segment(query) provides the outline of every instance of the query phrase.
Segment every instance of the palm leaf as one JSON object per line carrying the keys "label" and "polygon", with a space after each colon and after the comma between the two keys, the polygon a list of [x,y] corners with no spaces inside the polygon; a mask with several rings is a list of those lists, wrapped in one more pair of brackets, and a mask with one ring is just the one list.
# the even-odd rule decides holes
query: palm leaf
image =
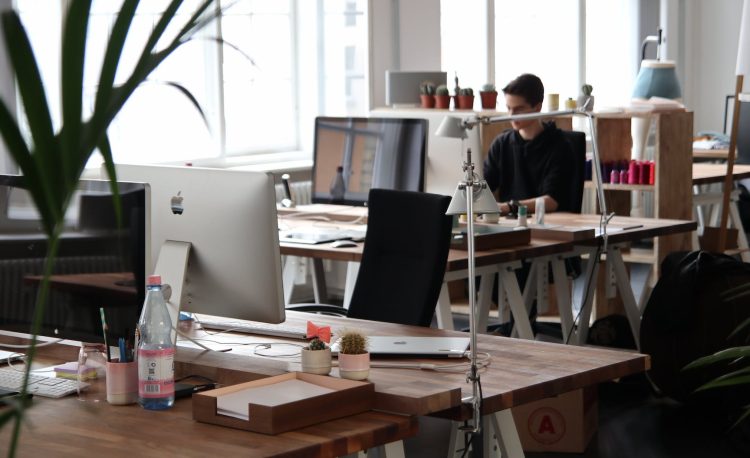
{"label": "palm leaf", "polygon": [[187,88],[180,84],[176,82],[171,81],[167,81],[163,83],[168,86],[172,87],[176,89],[188,99],[196,110],[198,111],[202,118],[206,127],[210,129],[209,123],[207,118],[200,104],[196,98]]}
{"label": "palm leaf", "polygon": [[684,370],[702,367],[722,361],[733,360],[750,356],[750,346],[743,346],[741,347],[732,347],[698,359],[690,363],[683,368]]}
{"label": "palm leaf", "polygon": [[103,157],[109,179],[110,189],[113,196],[115,216],[118,228],[122,225],[122,213],[121,202],[117,182],[116,171],[110,144],[108,136],[105,133],[99,146],[100,153]]}
{"label": "palm leaf", "polygon": [[114,24],[107,46],[103,60],[95,103],[95,111],[101,111],[105,109],[105,103],[109,100],[116,75],[117,70],[129,29],[135,16],[135,13],[140,0],[125,0],[122,5]]}
{"label": "palm leaf", "polygon": [[720,377],[705,384],[696,389],[696,391],[701,391],[713,388],[734,386],[746,384],[750,383],[750,375],[746,375],[740,376],[726,378],[724,377]]}

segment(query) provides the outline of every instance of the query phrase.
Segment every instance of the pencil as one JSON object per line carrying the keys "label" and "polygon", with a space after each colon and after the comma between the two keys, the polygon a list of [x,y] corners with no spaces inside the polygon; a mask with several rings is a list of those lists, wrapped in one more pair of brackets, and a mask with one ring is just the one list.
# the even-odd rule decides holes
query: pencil
{"label": "pencil", "polygon": [[107,331],[107,326],[105,316],[104,308],[100,306],[100,315],[101,319],[104,343],[106,349],[107,361],[111,362],[110,348],[108,344]]}

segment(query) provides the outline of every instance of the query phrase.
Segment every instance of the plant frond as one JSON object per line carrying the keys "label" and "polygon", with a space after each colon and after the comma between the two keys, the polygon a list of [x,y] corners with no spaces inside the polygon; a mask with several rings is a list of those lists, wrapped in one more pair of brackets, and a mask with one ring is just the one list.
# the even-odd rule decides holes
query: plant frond
{"label": "plant frond", "polygon": [[206,127],[210,130],[210,126],[207,118],[203,109],[198,101],[195,97],[187,88],[180,84],[176,82],[171,81],[167,81],[162,84],[172,87],[176,89],[185,96],[199,113]]}
{"label": "plant frond", "polygon": [[701,367],[723,361],[746,357],[750,356],[750,346],[742,346],[740,347],[735,347],[726,349],[698,359],[685,366],[682,370],[692,369],[694,368]]}
{"label": "plant frond", "polygon": [[105,134],[100,142],[99,149],[104,159],[105,168],[109,178],[109,185],[113,198],[113,202],[117,225],[118,229],[122,227],[122,207],[117,180],[116,171],[108,135]]}

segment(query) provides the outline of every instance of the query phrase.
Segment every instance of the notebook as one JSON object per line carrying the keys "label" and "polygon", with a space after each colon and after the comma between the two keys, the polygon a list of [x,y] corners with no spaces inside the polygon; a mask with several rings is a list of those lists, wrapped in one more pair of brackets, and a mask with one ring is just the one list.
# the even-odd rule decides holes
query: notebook
{"label": "notebook", "polygon": [[280,242],[286,242],[308,244],[316,244],[332,242],[338,240],[346,240],[363,241],[365,237],[365,231],[361,230],[352,230],[330,229],[322,228],[318,229],[314,228],[302,228],[295,230],[287,230],[279,232],[279,238]]}
{"label": "notebook", "polygon": [[[394,356],[450,357],[458,358],[464,356],[468,350],[470,343],[470,337],[424,337],[402,336],[368,336],[368,349],[371,355]],[[337,354],[339,349],[338,340],[331,345],[332,354]]]}

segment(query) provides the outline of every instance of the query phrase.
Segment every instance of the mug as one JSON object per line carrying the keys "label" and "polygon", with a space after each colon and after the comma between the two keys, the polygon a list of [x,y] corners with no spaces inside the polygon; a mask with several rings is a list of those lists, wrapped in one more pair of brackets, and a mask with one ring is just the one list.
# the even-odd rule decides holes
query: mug
{"label": "mug", "polygon": [[548,100],[548,111],[552,112],[560,110],[559,109],[559,94],[555,93],[549,93],[551,94],[547,94]]}
{"label": "mug", "polygon": [[113,361],[106,364],[106,398],[108,403],[114,405],[121,405],[132,404],[138,401],[138,368],[137,361],[122,363],[118,361]]}

